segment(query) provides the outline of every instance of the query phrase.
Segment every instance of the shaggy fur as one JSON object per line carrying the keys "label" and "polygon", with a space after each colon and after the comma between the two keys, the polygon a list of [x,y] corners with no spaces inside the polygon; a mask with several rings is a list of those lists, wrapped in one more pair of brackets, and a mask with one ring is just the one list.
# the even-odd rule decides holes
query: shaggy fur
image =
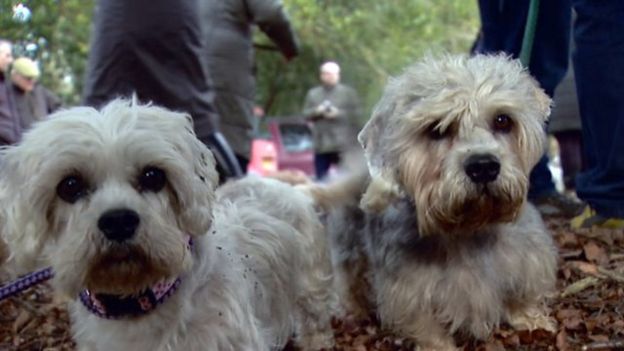
{"label": "shaggy fur", "polygon": [[[333,299],[331,266],[324,231],[309,197],[281,181],[250,178],[232,182],[215,191],[217,177],[213,155],[193,134],[190,117],[160,108],[118,100],[97,111],[90,108],[73,108],[53,115],[26,134],[21,144],[6,151],[3,169],[5,221],[2,230],[11,249],[11,262],[24,270],[50,263],[56,273],[53,283],[57,291],[73,299],[70,307],[73,334],[80,350],[280,350],[292,335],[304,349],[326,348],[333,344],[330,320]],[[76,298],[80,291],[88,289],[93,293],[133,295],[161,280],[181,277],[181,286],[168,300],[147,314],[136,318],[104,319],[90,313]],[[117,242],[104,235],[98,223],[104,213],[115,209],[128,209],[136,212],[140,220],[136,233],[129,239]],[[156,188],[143,178],[153,168],[162,170],[166,178],[164,188]],[[61,196],[64,189],[83,186],[76,200],[68,201]],[[187,246],[189,234],[193,241],[192,247]]]}
{"label": "shaggy fur", "polygon": [[[359,177],[349,186],[343,184],[310,190],[319,204],[329,210],[327,222],[334,250],[333,258],[340,271],[337,276],[348,276],[351,280],[341,292],[347,308],[358,303],[352,299],[364,279],[371,287],[368,297],[385,326],[420,343],[426,350],[451,350],[456,347],[452,336],[457,332],[483,339],[504,320],[519,328],[553,328],[543,305],[545,295],[554,288],[556,267],[556,248],[538,213],[526,200],[529,173],[543,153],[545,134],[542,126],[550,111],[550,100],[518,62],[499,56],[445,56],[437,58],[428,57],[407,69],[402,75],[390,81],[370,120],[359,135],[371,177]],[[500,167],[492,179],[482,183],[470,177],[468,166],[473,158],[485,156],[494,161]],[[368,267],[364,274],[354,267]]]}

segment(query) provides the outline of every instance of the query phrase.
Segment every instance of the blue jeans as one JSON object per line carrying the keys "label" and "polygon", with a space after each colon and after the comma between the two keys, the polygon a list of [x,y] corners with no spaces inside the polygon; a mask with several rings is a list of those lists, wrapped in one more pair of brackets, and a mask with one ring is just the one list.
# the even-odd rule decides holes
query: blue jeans
{"label": "blue jeans", "polygon": [[[529,64],[529,70],[547,94],[552,97],[555,89],[566,73],[569,60],[569,46],[571,18],[570,0],[542,0],[540,4],[531,58]],[[482,26],[482,32],[480,40],[475,46],[475,51],[482,53],[504,52],[516,58],[520,55],[529,6],[529,0],[478,0]],[[548,165],[548,158],[545,154],[533,169],[530,176],[529,198],[532,199],[557,192]]]}
{"label": "blue jeans", "polygon": [[577,177],[576,188],[578,196],[589,204],[603,216],[624,218],[624,0],[573,0],[577,16],[574,28],[576,48],[573,58],[583,130],[583,148],[588,167]]}

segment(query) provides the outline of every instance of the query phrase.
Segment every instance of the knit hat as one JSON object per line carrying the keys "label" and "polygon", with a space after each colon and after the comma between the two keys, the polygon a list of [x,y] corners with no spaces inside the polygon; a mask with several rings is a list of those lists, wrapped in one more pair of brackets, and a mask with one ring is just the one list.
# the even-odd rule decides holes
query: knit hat
{"label": "knit hat", "polygon": [[21,57],[14,60],[12,66],[12,71],[21,75],[27,78],[32,78],[37,79],[40,75],[40,71],[37,64],[32,60],[26,57]]}

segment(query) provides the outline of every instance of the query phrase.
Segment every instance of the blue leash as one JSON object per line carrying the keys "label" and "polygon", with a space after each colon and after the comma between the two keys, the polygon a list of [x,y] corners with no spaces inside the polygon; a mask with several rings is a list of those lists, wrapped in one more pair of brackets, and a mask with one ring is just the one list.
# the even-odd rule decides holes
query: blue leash
{"label": "blue leash", "polygon": [[50,279],[54,274],[51,267],[49,267],[44,269],[27,274],[21,277],[16,280],[6,284],[0,287],[0,301],[17,294],[29,288],[30,287]]}

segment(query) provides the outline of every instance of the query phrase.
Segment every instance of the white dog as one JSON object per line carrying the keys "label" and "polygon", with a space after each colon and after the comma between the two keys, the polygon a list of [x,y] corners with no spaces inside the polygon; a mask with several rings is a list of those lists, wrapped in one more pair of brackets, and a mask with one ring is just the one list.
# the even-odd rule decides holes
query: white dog
{"label": "white dog", "polygon": [[56,273],[53,283],[56,290],[74,299],[70,306],[73,334],[81,350],[265,350],[282,348],[292,335],[304,349],[330,348],[334,342],[329,319],[333,303],[331,266],[323,230],[316,216],[311,199],[288,185],[275,180],[245,179],[227,184],[215,192],[217,177],[213,155],[194,135],[189,117],[160,108],[118,100],[98,111],[90,108],[75,108],[59,112],[27,133],[20,145],[6,150],[3,167],[5,221],[3,231],[11,249],[13,263],[26,268],[50,263]]}

